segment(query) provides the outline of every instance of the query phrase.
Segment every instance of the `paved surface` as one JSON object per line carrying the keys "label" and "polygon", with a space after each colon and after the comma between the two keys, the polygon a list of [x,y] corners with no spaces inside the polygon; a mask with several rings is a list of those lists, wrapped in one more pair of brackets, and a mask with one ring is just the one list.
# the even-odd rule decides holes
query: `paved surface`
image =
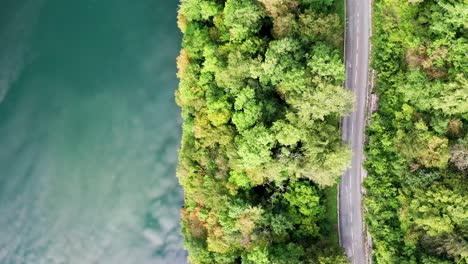
{"label": "paved surface", "polygon": [[343,119],[342,126],[342,138],[351,145],[353,153],[351,168],[344,173],[339,189],[339,226],[340,242],[346,253],[350,259],[355,264],[362,264],[367,263],[366,256],[366,249],[364,239],[361,185],[364,172],[362,162],[364,158],[363,153],[363,148],[367,89],[369,52],[370,0],[346,0],[347,29],[345,46],[346,50],[346,87],[355,92],[356,98],[354,111],[350,116]]}

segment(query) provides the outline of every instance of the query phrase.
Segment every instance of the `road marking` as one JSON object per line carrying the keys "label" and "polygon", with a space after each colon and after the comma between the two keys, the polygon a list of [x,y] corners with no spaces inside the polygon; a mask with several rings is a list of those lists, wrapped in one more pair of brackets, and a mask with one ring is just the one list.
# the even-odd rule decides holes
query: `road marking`
{"label": "road marking", "polygon": [[[350,225],[352,226],[353,219],[352,215],[351,204],[352,199],[351,198],[351,193],[352,189],[349,193],[348,191],[348,204],[351,211],[350,216]],[[349,177],[351,177],[351,172],[350,170]]]}
{"label": "road marking", "polygon": [[[356,70],[355,73],[354,80],[355,86],[357,84],[357,76],[358,72]],[[357,87],[353,87],[355,88]],[[356,56],[357,58],[357,55]]]}

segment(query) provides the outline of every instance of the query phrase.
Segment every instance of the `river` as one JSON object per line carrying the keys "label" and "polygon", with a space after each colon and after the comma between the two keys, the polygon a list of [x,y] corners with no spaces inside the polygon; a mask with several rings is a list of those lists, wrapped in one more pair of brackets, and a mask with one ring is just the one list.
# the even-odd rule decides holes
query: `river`
{"label": "river", "polygon": [[7,264],[82,264],[158,264],[185,263],[186,255],[182,248],[179,224],[179,212],[183,202],[183,196],[175,175],[181,123],[179,108],[175,105],[174,92],[177,86],[175,59],[178,53],[181,36],[176,26],[177,0],[67,0],[2,0],[0,11],[0,264]]}

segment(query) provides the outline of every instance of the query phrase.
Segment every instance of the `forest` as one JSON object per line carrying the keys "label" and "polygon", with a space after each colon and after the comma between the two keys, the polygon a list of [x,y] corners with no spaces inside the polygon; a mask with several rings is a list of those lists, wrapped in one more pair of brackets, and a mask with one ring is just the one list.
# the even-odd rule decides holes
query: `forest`
{"label": "forest", "polygon": [[279,264],[312,263],[331,264],[348,263],[338,243],[336,232],[336,185],[344,169],[349,165],[350,149],[340,141],[339,120],[350,111],[354,100],[352,94],[342,87],[345,76],[343,60],[343,1],[323,0],[183,0],[178,11],[178,25],[183,34],[182,48],[177,61],[180,82],[175,99],[182,110],[183,130],[177,174],[185,195],[185,202],[181,215],[182,232],[185,239],[184,244],[190,263],[226,263]]}
{"label": "forest", "polygon": [[365,200],[366,222],[373,239],[373,254],[375,263],[414,263],[431,264],[468,263],[468,201],[467,197],[468,153],[468,84],[467,2],[461,0],[375,0],[374,7],[372,50],[372,67],[377,71],[375,92],[380,96],[379,111],[372,116],[372,122],[367,131],[369,143],[366,150],[368,178],[364,181],[367,194]]}

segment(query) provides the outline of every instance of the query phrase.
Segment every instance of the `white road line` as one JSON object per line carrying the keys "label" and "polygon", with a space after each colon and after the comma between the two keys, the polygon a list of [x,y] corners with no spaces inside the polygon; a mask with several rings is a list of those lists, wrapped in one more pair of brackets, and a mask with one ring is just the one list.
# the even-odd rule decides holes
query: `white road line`
{"label": "white road line", "polygon": [[[355,73],[354,80],[355,86],[357,83],[357,76],[358,72],[356,70]],[[356,87],[355,87],[353,88],[358,88]],[[356,56],[357,58],[357,53]]]}
{"label": "white road line", "polygon": [[[351,208],[351,192],[348,192],[348,206],[350,210]],[[352,227],[352,214],[350,214],[350,224]],[[351,176],[351,173],[348,175]]]}

